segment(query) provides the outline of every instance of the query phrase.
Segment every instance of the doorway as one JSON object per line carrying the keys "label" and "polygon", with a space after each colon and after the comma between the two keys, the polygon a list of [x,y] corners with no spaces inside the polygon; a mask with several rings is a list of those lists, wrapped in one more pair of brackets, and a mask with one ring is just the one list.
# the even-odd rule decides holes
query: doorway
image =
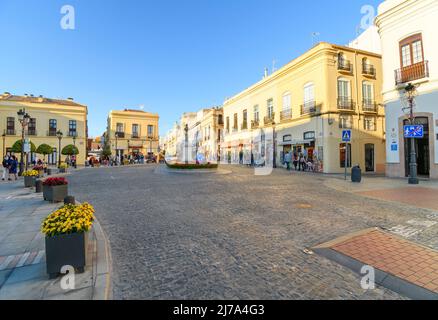
{"label": "doorway", "polygon": [[[417,167],[417,173],[419,176],[428,177],[430,176],[430,157],[429,134],[429,121],[427,117],[419,117],[415,119],[415,125],[423,125],[424,129],[424,138],[416,138],[414,139],[416,155]],[[404,139],[405,149],[405,174],[407,178],[409,176],[410,166],[410,139]],[[409,120],[405,120],[404,122],[405,126],[410,124]]]}
{"label": "doorway", "polygon": [[374,144],[365,144],[365,166],[366,172],[374,172],[375,170],[375,151]]}

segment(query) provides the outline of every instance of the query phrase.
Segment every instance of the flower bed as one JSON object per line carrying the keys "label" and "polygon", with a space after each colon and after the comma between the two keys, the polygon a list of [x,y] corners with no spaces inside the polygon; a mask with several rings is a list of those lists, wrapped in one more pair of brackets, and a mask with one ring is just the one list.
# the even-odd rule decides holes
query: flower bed
{"label": "flower bed", "polygon": [[49,178],[44,180],[43,183],[43,196],[46,201],[57,202],[62,202],[68,194],[68,182],[65,178],[61,177],[52,177],[54,178]]}
{"label": "flower bed", "polygon": [[35,186],[35,182],[37,177],[39,177],[39,172],[35,170],[28,170],[23,173],[24,181],[24,187],[28,188],[33,187]]}
{"label": "flower bed", "polygon": [[88,202],[81,205],[65,205],[48,216],[42,223],[41,231],[45,236],[47,272],[51,278],[58,276],[62,267],[67,265],[71,266],[80,272],[84,272],[87,260],[88,232],[92,227],[94,220],[94,209]]}
{"label": "flower bed", "polygon": [[180,163],[170,164],[166,162],[167,167],[171,168],[172,169],[189,170],[206,169],[216,169],[218,168],[218,164],[209,164],[211,163],[205,164],[182,164]]}

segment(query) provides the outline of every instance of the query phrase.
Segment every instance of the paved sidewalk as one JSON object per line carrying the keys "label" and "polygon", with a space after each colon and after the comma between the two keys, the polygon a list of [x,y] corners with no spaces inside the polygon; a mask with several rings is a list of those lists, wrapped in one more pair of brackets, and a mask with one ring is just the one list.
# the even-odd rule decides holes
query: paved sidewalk
{"label": "paved sidewalk", "polygon": [[40,232],[41,222],[45,217],[58,208],[61,204],[52,204],[43,200],[41,194],[36,194],[33,189],[23,187],[23,182],[20,178],[18,182],[0,183],[0,299],[11,300],[66,300],[70,299],[77,300],[88,300],[95,299],[102,300],[110,298],[109,291],[109,285],[110,263],[107,242],[98,221],[90,232],[90,241],[88,249],[89,257],[85,273],[75,275],[75,289],[68,291],[63,290],[60,285],[61,278],[50,280],[46,272],[44,235]]}

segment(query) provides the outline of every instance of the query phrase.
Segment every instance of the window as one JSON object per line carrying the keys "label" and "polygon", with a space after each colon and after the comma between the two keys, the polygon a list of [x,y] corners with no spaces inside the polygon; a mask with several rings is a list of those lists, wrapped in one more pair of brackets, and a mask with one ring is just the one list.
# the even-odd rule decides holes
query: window
{"label": "window", "polygon": [[286,135],[284,136],[283,137],[283,142],[291,142],[292,140],[292,136],[290,135]]}
{"label": "window", "polygon": [[364,117],[364,129],[368,131],[376,131],[376,117],[372,117],[368,116],[366,117]]}
{"label": "window", "polygon": [[274,110],[273,99],[269,99],[268,101],[267,99],[267,115],[269,119],[273,119],[274,115]]}
{"label": "window", "polygon": [[69,123],[69,136],[74,137],[78,136],[77,135],[77,121],[75,120],[70,120]]}
{"label": "window", "polygon": [[29,123],[28,126],[28,135],[32,135],[35,136],[36,134],[36,120],[35,118],[31,118]]}
{"label": "window", "polygon": [[259,123],[260,118],[259,111],[259,106],[257,105],[255,106],[254,107],[254,121],[255,123]]}
{"label": "window", "polygon": [[291,96],[289,92],[288,92],[283,95],[283,111],[288,110],[292,109],[291,108]]}
{"label": "window", "polygon": [[338,98],[341,100],[349,100],[351,95],[350,94],[350,81],[344,78],[339,78],[338,81]]}
{"label": "window", "polygon": [[314,97],[314,85],[313,83],[309,83],[305,85],[304,90],[304,104],[307,105],[311,104],[314,105],[315,98]]}
{"label": "window", "polygon": [[15,135],[15,118],[13,117],[8,117],[7,120],[7,130],[6,134],[9,135]]}
{"label": "window", "polygon": [[407,67],[424,61],[424,55],[422,41],[422,34],[416,34],[405,39],[400,42],[400,51],[401,63],[402,67]]}
{"label": "window", "polygon": [[339,128],[344,129],[351,129],[352,127],[352,116],[350,115],[340,115],[339,118]]}
{"label": "window", "polygon": [[153,138],[154,136],[154,126],[152,125],[148,125],[147,128],[148,138]]}
{"label": "window", "polygon": [[374,87],[372,83],[365,81],[364,83],[363,81],[362,90],[363,98],[364,102],[371,103],[375,102],[374,101]]}
{"label": "window", "polygon": [[219,115],[218,116],[218,125],[223,125],[223,115],[221,114]]}
{"label": "window", "polygon": [[236,112],[234,115],[233,128],[233,130],[237,130],[238,128],[238,116]]}
{"label": "window", "polygon": [[[347,168],[350,168],[351,166],[351,144],[340,143],[340,166],[341,168],[345,168],[345,165],[347,161]],[[346,160],[346,156],[348,156],[347,158]],[[347,148],[348,150],[348,151],[346,150]]]}
{"label": "window", "polygon": [[243,110],[243,118],[242,129],[244,130],[248,128],[248,119],[247,110],[245,110],[247,109]]}
{"label": "window", "polygon": [[230,131],[230,118],[228,117],[226,117],[226,132],[229,133]]}
{"label": "window", "polygon": [[139,125],[137,124],[133,124],[132,127],[132,137],[134,138],[138,138],[139,136]]}
{"label": "window", "polygon": [[123,133],[124,131],[124,125],[121,123],[117,123],[116,128],[116,132],[119,133]]}
{"label": "window", "polygon": [[304,140],[314,140],[315,138],[315,132],[313,131],[308,131],[310,132],[305,132],[303,135]]}

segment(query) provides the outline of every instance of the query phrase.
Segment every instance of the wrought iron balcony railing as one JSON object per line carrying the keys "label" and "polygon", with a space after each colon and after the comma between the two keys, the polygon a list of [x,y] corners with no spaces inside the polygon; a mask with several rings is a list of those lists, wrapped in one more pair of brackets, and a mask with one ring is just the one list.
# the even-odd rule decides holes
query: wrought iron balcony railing
{"label": "wrought iron balcony railing", "polygon": [[311,101],[309,102],[304,103],[306,104],[301,105],[301,115],[315,114],[316,112],[316,105],[315,101]]}
{"label": "wrought iron balcony railing", "polygon": [[259,120],[254,120],[252,121],[251,122],[251,128],[254,129],[259,128],[260,124]]}
{"label": "wrought iron balcony railing", "polygon": [[57,129],[51,129],[47,131],[47,136],[51,137],[55,137],[57,134]]}
{"label": "wrought iron balcony railing", "polygon": [[125,133],[123,132],[116,132],[115,135],[119,138],[123,138],[121,139],[125,138]]}
{"label": "wrought iron balcony railing", "polygon": [[408,82],[425,78],[429,77],[429,66],[428,61],[422,61],[424,62],[417,63],[410,66],[404,67],[395,71],[395,81],[396,85],[400,85]]}
{"label": "wrought iron balcony railing", "polygon": [[354,111],[355,107],[355,103],[351,98],[345,97],[339,97],[337,101],[337,106],[339,110],[343,110]]}
{"label": "wrought iron balcony railing", "polygon": [[377,113],[378,109],[377,108],[377,103],[371,100],[364,100],[362,103],[362,110],[365,112],[373,113]]}
{"label": "wrought iron balcony railing", "polygon": [[273,112],[269,115],[264,117],[264,124],[266,125],[270,125],[274,123],[275,117],[275,113]]}
{"label": "wrought iron balcony railing", "polygon": [[363,63],[362,66],[362,74],[365,75],[375,77],[376,75],[376,70],[374,66],[374,65],[367,63]]}
{"label": "wrought iron balcony railing", "polygon": [[351,73],[353,70],[351,62],[349,60],[341,59],[338,62],[338,70]]}
{"label": "wrought iron balcony railing", "polygon": [[282,111],[281,110],[280,116],[280,120],[283,121],[291,120],[292,118],[292,109],[286,109]]}

